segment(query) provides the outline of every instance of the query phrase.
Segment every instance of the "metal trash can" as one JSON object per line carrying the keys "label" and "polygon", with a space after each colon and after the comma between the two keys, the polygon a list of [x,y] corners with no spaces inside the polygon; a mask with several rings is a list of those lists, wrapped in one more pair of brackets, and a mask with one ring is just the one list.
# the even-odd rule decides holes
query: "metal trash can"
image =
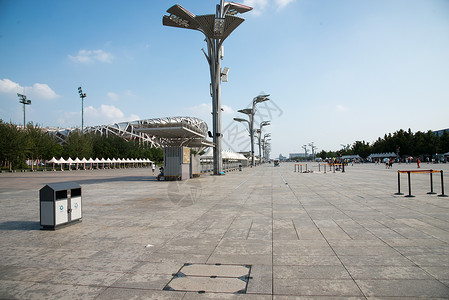
{"label": "metal trash can", "polygon": [[40,190],[40,220],[41,230],[49,229],[54,230],[76,223],[81,222],[82,218],[82,199],[81,186],[75,182],[65,182],[63,183],[56,183],[48,184],[41,189]]}

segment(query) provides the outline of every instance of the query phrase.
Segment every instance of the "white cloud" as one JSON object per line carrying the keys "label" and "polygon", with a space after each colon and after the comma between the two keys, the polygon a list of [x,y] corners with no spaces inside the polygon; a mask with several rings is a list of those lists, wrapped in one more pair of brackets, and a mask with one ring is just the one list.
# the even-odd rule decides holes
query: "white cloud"
{"label": "white cloud", "polygon": [[27,95],[31,100],[31,98],[40,99],[54,99],[60,96],[54,91],[50,88],[48,84],[39,83],[35,83],[32,87],[24,87],[19,84],[12,81],[8,79],[2,79],[0,82],[0,92],[8,94],[12,94],[19,93]]}
{"label": "white cloud", "polygon": [[36,98],[47,99],[54,99],[59,97],[47,84],[35,83],[31,89],[30,93],[36,96]]}
{"label": "white cloud", "polygon": [[249,6],[253,8],[252,13],[258,15],[262,14],[262,13],[265,9],[265,8],[268,4],[268,0],[244,0],[243,4]]}
{"label": "white cloud", "polygon": [[279,10],[285,7],[296,0],[277,0],[273,1],[263,0],[244,0],[242,4],[252,7],[253,9],[251,12],[256,15],[261,15],[266,9],[271,8],[275,10]]}
{"label": "white cloud", "polygon": [[[190,107],[188,108],[189,110],[194,112],[197,116],[203,116],[203,117],[207,116],[211,116],[212,108],[212,104],[210,103],[203,103],[196,106]],[[234,114],[234,110],[230,107],[226,105],[222,105],[222,114]]]}
{"label": "white cloud", "polygon": [[111,63],[113,59],[114,58],[112,54],[104,51],[100,49],[96,50],[87,50],[81,49],[83,50],[79,50],[78,54],[76,56],[68,55],[69,58],[73,61],[79,63],[91,63],[95,61],[103,62],[107,63]]}
{"label": "white cloud", "polygon": [[117,93],[109,92],[108,91],[107,96],[110,100],[115,102],[119,100],[119,95]]}
{"label": "white cloud", "polygon": [[297,0],[276,0],[275,2],[278,7],[278,9],[282,9],[283,8],[289,4],[296,1]]}
{"label": "white cloud", "polygon": [[0,81],[0,92],[10,94],[8,93],[13,93],[22,92],[23,89],[19,84],[12,81],[8,79],[3,79],[1,80]]}
{"label": "white cloud", "polygon": [[138,115],[134,114],[127,116],[118,108],[112,105],[101,104],[99,108],[96,108],[92,106],[89,106],[84,109],[85,117],[88,121],[88,123],[95,125],[104,125],[121,122],[138,120],[140,119]]}
{"label": "white cloud", "polygon": [[193,112],[197,115],[199,116],[210,115],[212,111],[212,107],[211,104],[210,104],[203,103],[196,106],[190,107],[187,109]]}
{"label": "white cloud", "polygon": [[124,117],[124,113],[119,109],[112,105],[108,105],[102,104],[100,107],[100,114],[105,116],[109,119],[116,120],[122,120]]}
{"label": "white cloud", "polygon": [[224,114],[234,114],[235,112],[232,108],[226,105],[222,105],[223,113]]}

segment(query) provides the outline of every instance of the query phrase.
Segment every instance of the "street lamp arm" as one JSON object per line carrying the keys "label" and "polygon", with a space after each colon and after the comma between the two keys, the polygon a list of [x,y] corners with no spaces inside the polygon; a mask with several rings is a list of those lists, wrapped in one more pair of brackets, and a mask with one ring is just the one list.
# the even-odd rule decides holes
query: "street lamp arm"
{"label": "street lamp arm", "polygon": [[201,49],[205,56],[209,64],[210,64],[210,58],[206,53],[203,47],[202,49]]}

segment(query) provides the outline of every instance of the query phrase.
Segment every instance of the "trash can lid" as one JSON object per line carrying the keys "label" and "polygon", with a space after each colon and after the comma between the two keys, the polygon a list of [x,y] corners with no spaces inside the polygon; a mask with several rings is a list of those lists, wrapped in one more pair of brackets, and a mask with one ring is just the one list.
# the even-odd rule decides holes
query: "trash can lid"
{"label": "trash can lid", "polygon": [[52,189],[55,190],[67,190],[77,188],[81,188],[81,187],[78,183],[74,182],[61,182],[57,183],[50,183],[46,185],[41,189],[43,189],[47,187]]}

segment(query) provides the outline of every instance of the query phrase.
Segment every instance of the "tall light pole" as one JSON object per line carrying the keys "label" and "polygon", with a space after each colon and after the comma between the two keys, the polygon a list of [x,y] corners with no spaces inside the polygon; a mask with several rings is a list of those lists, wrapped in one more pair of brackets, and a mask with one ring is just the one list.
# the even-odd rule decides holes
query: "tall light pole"
{"label": "tall light pole", "polygon": [[307,145],[303,145],[302,148],[304,149],[305,153],[305,159],[307,159]]}
{"label": "tall light pole", "polygon": [[79,86],[78,91],[81,99],[82,105],[82,128],[81,132],[83,135],[84,129],[84,120],[83,116],[84,114],[83,110],[84,104],[83,106],[84,102],[84,98],[87,97],[86,93],[83,93],[81,86],[80,88]]}
{"label": "tall light pole", "polygon": [[227,70],[221,70],[220,61],[222,57],[222,45],[224,41],[245,19],[234,16],[239,13],[241,14],[252,10],[251,7],[236,3],[220,0],[220,4],[216,5],[216,13],[212,15],[203,15],[197,16],[184,8],[178,4],[171,7],[166,11],[171,15],[163,15],[163,25],[167,26],[197,30],[201,32],[205,35],[208,49],[208,53],[203,51],[209,64],[210,69],[211,83],[212,108],[213,126],[213,141],[215,146],[213,152],[213,163],[214,175],[219,175],[222,171],[222,158],[221,107],[221,86],[222,76],[227,78]]}
{"label": "tall light pole", "polygon": [[23,112],[24,116],[23,119],[24,129],[26,126],[26,105],[31,105],[31,100],[27,100],[27,99],[26,95],[24,95],[17,93],[17,95],[19,98],[20,99],[19,102],[23,104]]}
{"label": "tall light pole", "polygon": [[234,121],[240,122],[244,122],[248,123],[248,129],[247,129],[251,137],[251,130],[250,130],[251,128],[250,121],[247,120],[242,118],[233,118]]}
{"label": "tall light pole", "polygon": [[269,133],[268,133],[264,135],[260,142],[262,144],[261,148],[262,147],[263,154],[262,156],[265,160],[266,158],[265,151],[266,145],[266,141],[270,140],[272,140],[268,138],[272,135]]}
{"label": "tall light pole", "polygon": [[270,125],[270,121],[264,121],[260,123],[260,125],[259,129],[257,129],[258,136],[259,154],[259,164],[263,163],[262,162],[261,149],[261,139],[262,129],[264,126],[268,126]]}
{"label": "tall light pole", "polygon": [[251,148],[251,167],[255,166],[254,165],[254,127],[253,129],[254,122],[254,113],[252,109],[246,108],[247,109],[238,110],[238,112],[248,115],[249,119],[249,129]]}
{"label": "tall light pole", "polygon": [[271,149],[269,141],[271,141],[271,139],[269,138],[263,140],[263,144],[264,156],[266,160],[269,160],[270,153],[270,149]]}
{"label": "tall light pole", "polygon": [[265,94],[267,95],[259,95],[252,99],[252,109],[248,108],[237,111],[244,114],[246,114],[249,116],[250,126],[251,147],[251,166],[255,166],[254,159],[254,119],[256,108],[256,104],[266,101],[270,100],[269,98],[270,94]]}
{"label": "tall light pole", "polygon": [[315,161],[315,154],[314,150],[316,149],[316,146],[314,146],[314,142],[310,142],[312,143],[309,143],[310,148],[311,146],[312,152],[312,161]]}

